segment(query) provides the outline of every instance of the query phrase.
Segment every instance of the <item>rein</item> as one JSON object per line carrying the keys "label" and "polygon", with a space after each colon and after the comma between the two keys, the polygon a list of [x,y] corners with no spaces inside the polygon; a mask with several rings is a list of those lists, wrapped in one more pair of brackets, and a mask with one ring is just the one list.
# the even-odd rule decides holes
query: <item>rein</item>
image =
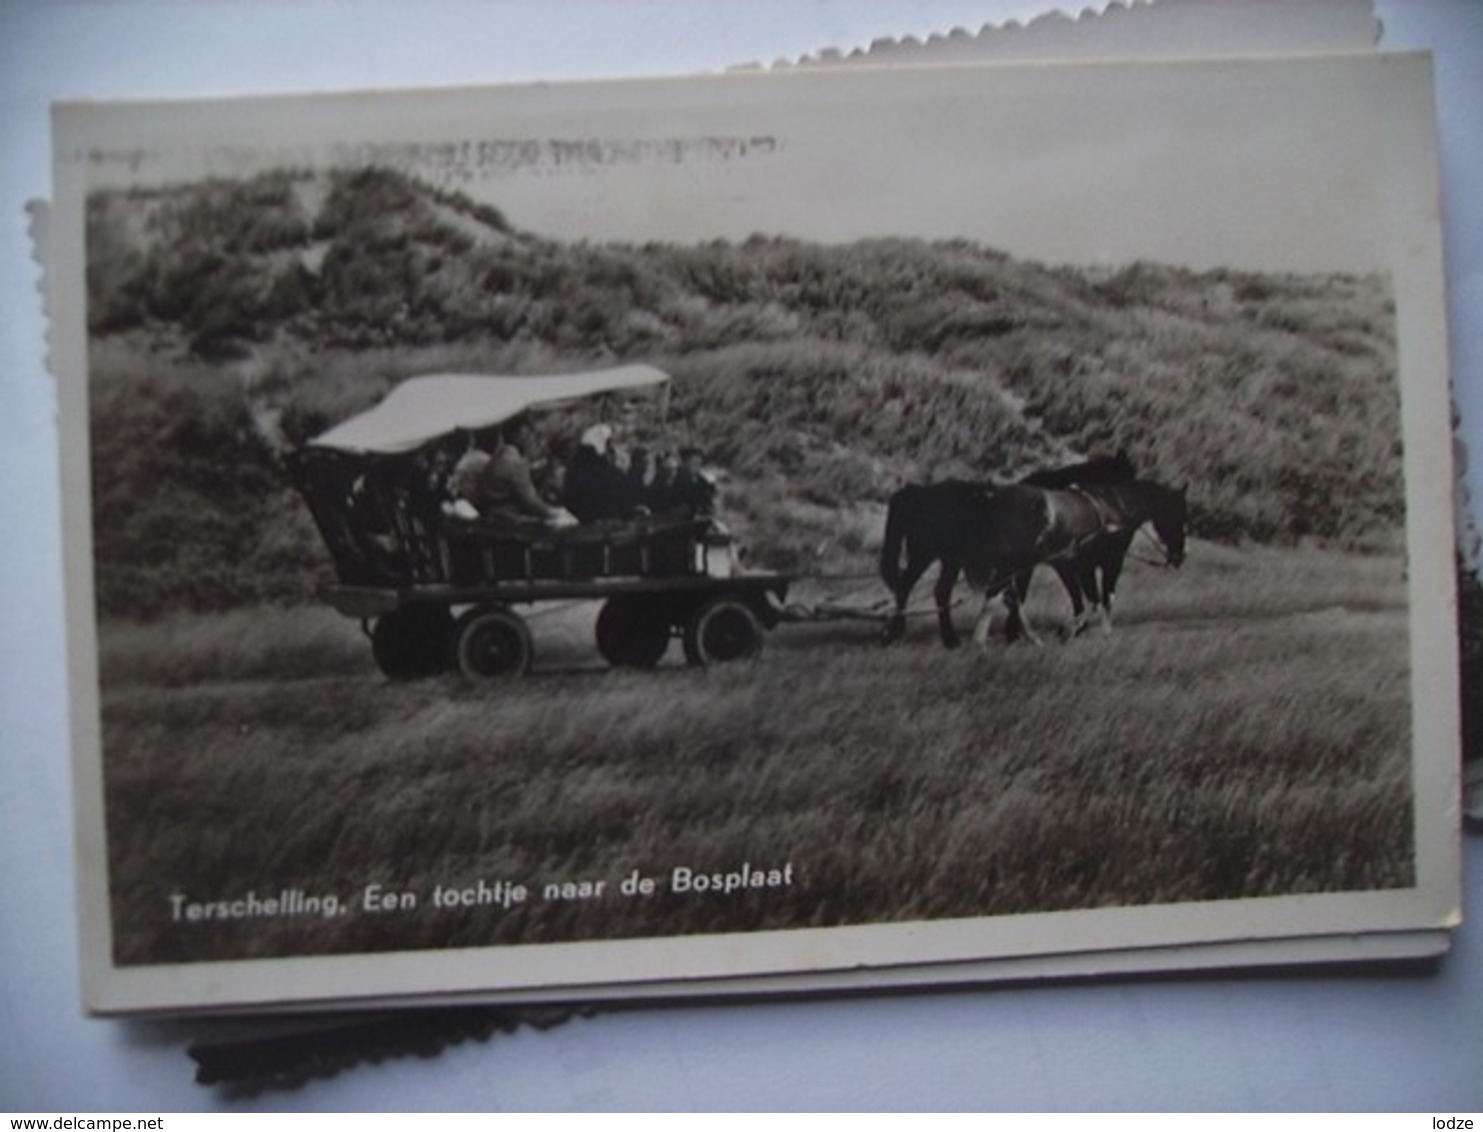
{"label": "rein", "polygon": [[[1135,538],[1140,537],[1147,540],[1161,557],[1156,559],[1129,552],[1126,557],[1142,564],[1161,569],[1173,569],[1168,548],[1150,532],[1145,524],[1140,522]],[[1073,489],[1090,503],[1095,511],[1104,531],[1114,523],[1108,513],[1108,504],[1095,492],[1082,489]]]}

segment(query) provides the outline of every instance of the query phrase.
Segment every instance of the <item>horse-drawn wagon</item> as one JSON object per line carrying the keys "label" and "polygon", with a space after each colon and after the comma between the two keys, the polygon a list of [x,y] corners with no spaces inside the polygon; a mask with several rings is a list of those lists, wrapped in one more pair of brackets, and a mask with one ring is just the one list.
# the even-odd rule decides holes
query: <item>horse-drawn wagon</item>
{"label": "horse-drawn wagon", "polygon": [[750,658],[760,650],[764,631],[777,625],[790,578],[777,573],[740,573],[713,518],[686,510],[648,512],[567,525],[452,506],[438,467],[461,437],[469,444],[515,418],[598,396],[627,397],[666,386],[667,374],[646,365],[538,378],[446,375],[409,379],[370,410],[343,422],[300,448],[291,459],[291,472],[332,557],[337,581],[321,587],[322,596],[339,612],[362,621],[380,670],[395,679],[428,676],[454,669],[473,679],[523,675],[534,655],[530,627],[517,608],[544,602],[600,600],[595,633],[599,653],[614,666],[651,667],[660,663],[674,637],[681,637],[686,661],[702,666]]}

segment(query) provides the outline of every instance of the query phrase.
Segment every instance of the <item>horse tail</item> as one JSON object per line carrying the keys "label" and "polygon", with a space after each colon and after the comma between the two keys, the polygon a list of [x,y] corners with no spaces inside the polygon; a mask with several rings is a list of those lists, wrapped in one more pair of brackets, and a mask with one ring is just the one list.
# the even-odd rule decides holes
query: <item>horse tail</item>
{"label": "horse tail", "polygon": [[901,579],[901,553],[905,538],[904,495],[910,489],[904,488],[889,497],[883,544],[880,557],[880,574],[887,587],[895,594]]}

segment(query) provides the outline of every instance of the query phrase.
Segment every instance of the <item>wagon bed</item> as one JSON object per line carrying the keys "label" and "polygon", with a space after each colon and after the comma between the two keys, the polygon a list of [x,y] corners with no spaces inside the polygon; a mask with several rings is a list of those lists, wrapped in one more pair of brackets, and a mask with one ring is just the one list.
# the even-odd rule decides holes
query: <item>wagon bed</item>
{"label": "wagon bed", "polygon": [[687,662],[698,666],[752,659],[761,650],[764,632],[781,621],[790,577],[777,574],[746,574],[729,577],[698,575],[665,578],[597,577],[579,580],[533,579],[474,586],[428,585],[394,588],[332,584],[320,587],[323,598],[340,612],[365,623],[378,666],[392,678],[414,678],[454,670],[474,679],[522,675],[532,663],[534,647],[527,621],[516,611],[519,606],[551,601],[601,600],[595,634],[598,653],[614,667],[649,668],[658,665],[678,637]]}

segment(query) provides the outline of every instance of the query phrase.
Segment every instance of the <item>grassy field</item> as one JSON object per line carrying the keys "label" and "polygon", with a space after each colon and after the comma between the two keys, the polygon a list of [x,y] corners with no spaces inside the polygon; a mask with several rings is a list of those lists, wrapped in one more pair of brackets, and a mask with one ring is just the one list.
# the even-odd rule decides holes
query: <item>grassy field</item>
{"label": "grassy field", "polygon": [[[1311,549],[1241,550],[1198,544],[1182,572],[1130,565],[1115,633],[1032,647],[941,650],[930,619],[914,621],[905,643],[883,650],[868,622],[781,627],[756,663],[710,670],[685,669],[677,646],[657,672],[606,671],[590,645],[590,607],[536,610],[537,671],[517,686],[477,687],[454,678],[392,685],[376,674],[357,625],[321,609],[271,609],[102,626],[104,764],[117,960],[124,964],[785,928],[1407,886],[1413,880],[1405,594],[1401,559]],[[745,863],[779,883],[726,895],[672,892],[672,869],[728,873]],[[288,889],[333,904],[339,914],[229,915]],[[1047,574],[1032,593],[1031,611],[1052,631],[1068,619],[1064,601]],[[476,891],[493,894],[524,885],[527,899],[439,908],[437,890]],[[651,895],[624,895],[619,882],[635,873],[655,881]]]}

